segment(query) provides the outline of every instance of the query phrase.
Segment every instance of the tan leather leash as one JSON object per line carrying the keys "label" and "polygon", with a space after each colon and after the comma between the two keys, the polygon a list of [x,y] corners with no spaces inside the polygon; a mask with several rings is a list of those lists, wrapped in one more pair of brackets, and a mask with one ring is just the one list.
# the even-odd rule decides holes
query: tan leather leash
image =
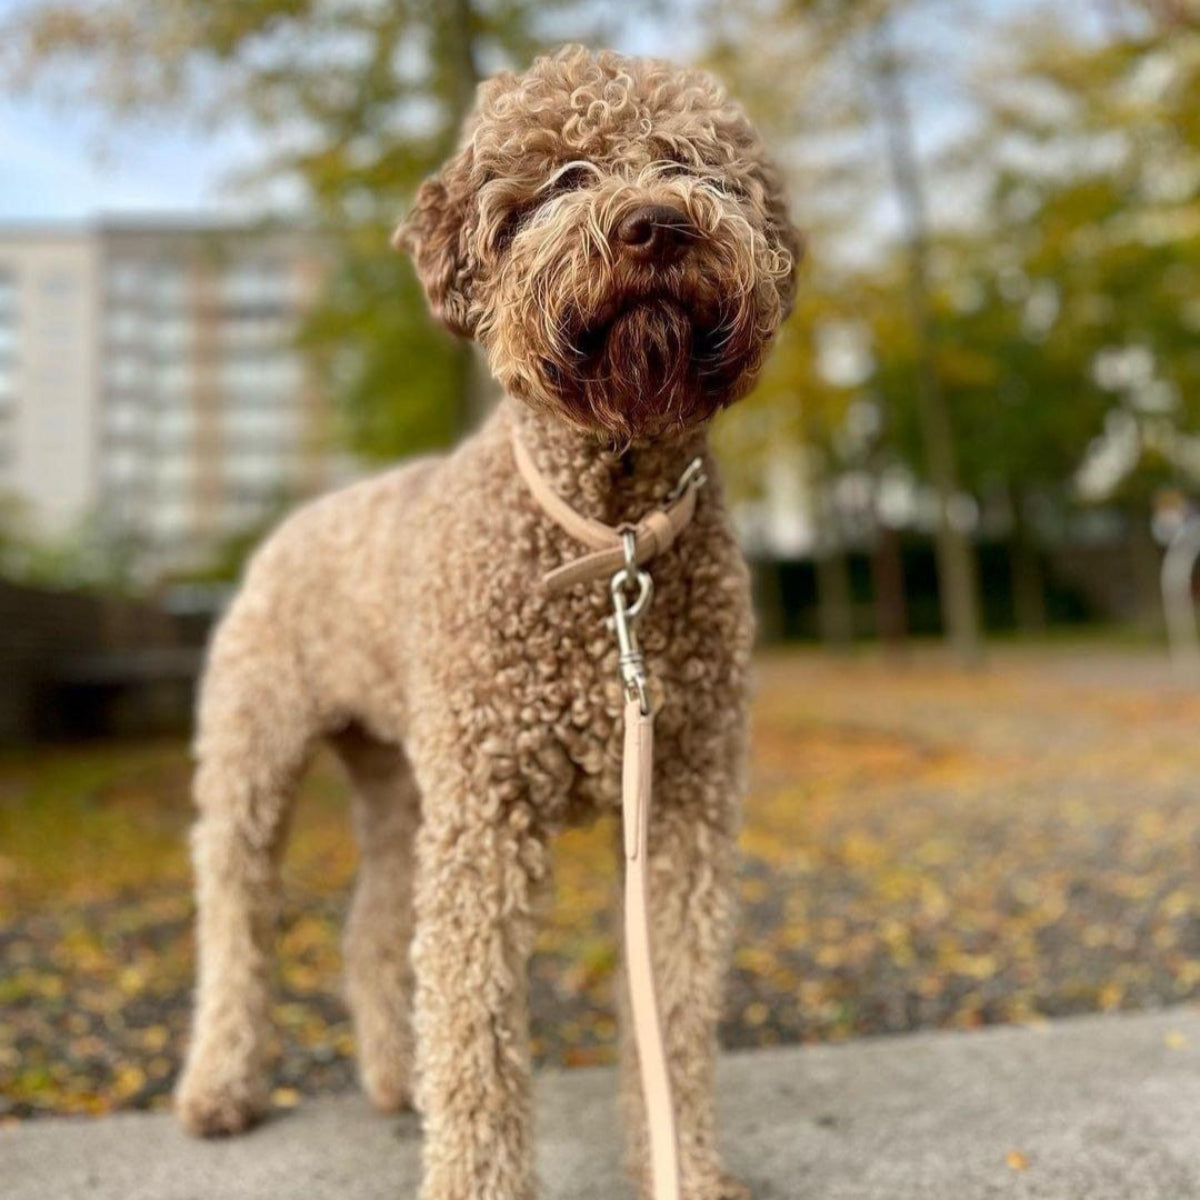
{"label": "tan leather leash", "polygon": [[688,465],[664,507],[653,510],[634,525],[619,529],[575,512],[542,475],[514,429],[512,440],[515,462],[532,496],[547,514],[570,535],[590,548],[590,552],[548,573],[542,582],[549,592],[557,592],[576,584],[609,577],[614,612],[608,623],[617,637],[621,678],[625,689],[622,795],[623,840],[625,857],[624,923],[629,990],[650,1144],[654,1200],[680,1200],[679,1146],[662,1019],[653,966],[649,910],[649,825],[652,796],[654,718],[648,696],[645,662],[636,636],[636,625],[653,597],[653,581],[642,565],[672,545],[694,515],[698,490],[706,482],[699,457]]}

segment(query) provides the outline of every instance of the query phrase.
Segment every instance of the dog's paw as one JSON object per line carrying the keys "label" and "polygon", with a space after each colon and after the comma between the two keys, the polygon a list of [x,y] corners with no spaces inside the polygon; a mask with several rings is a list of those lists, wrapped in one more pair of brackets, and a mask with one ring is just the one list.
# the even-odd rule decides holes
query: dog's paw
{"label": "dog's paw", "polygon": [[220,1137],[234,1135],[245,1131],[261,1120],[267,1110],[268,1100],[264,1090],[248,1086],[199,1080],[193,1071],[188,1071],[175,1092],[175,1111],[183,1127],[191,1134],[202,1137]]}
{"label": "dog's paw", "polygon": [[750,1188],[734,1177],[723,1172],[706,1183],[694,1183],[683,1188],[684,1200],[753,1200]]}
{"label": "dog's paw", "polygon": [[360,1078],[363,1089],[373,1106],[384,1113],[396,1113],[412,1108],[412,1099],[408,1083],[408,1072],[372,1065],[363,1067],[360,1071]]}
{"label": "dog's paw", "polygon": [[752,1193],[749,1187],[731,1175],[722,1174],[717,1185],[717,1190],[698,1200],[752,1200]]}
{"label": "dog's paw", "polygon": [[[753,1194],[750,1188],[735,1177],[724,1172],[711,1175],[707,1175],[698,1180],[694,1175],[690,1182],[685,1182],[682,1192],[683,1200],[753,1200]],[[644,1200],[653,1200],[653,1187],[648,1177],[640,1180],[640,1193]]]}

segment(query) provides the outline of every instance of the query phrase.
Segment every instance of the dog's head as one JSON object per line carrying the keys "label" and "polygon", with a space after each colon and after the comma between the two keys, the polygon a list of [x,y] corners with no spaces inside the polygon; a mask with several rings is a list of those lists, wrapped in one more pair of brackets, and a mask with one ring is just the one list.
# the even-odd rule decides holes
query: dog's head
{"label": "dog's head", "polygon": [[567,47],[519,76],[503,73],[483,85],[459,153],[421,187],[397,241],[410,250],[434,312],[454,331],[481,341],[497,379],[511,395],[615,440],[644,440],[705,420],[746,392],[755,379],[768,344],[790,307],[801,243],[787,216],[780,180],[748,119],[707,75],[662,63]]}

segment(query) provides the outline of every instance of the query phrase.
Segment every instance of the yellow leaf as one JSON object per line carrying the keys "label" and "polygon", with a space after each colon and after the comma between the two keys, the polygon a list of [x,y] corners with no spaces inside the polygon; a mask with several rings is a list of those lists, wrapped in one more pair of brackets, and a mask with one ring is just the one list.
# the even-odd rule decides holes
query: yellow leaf
{"label": "yellow leaf", "polygon": [[1006,1156],[1006,1164],[1011,1170],[1018,1171],[1023,1171],[1029,1168],[1029,1161],[1026,1155],[1016,1150],[1010,1150]]}
{"label": "yellow leaf", "polygon": [[128,1098],[137,1093],[145,1085],[146,1079],[144,1072],[139,1066],[129,1065],[119,1069],[113,1084],[113,1092],[123,1098]]}
{"label": "yellow leaf", "polygon": [[142,1045],[147,1049],[153,1051],[160,1050],[167,1045],[170,1035],[169,1029],[162,1025],[154,1025],[146,1028],[143,1032],[141,1038]]}
{"label": "yellow leaf", "polygon": [[764,1024],[770,1015],[770,1011],[767,1005],[760,1001],[755,1001],[746,1006],[743,1012],[743,1019],[750,1027],[758,1027]]}

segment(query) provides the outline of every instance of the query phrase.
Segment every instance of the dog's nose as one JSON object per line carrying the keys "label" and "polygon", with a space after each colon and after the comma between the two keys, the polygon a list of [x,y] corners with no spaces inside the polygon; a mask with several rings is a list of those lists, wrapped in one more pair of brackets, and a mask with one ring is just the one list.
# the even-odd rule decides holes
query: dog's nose
{"label": "dog's nose", "polygon": [[692,231],[686,215],[678,209],[665,205],[645,205],[637,208],[621,220],[616,229],[617,239],[623,252],[644,261],[661,263],[673,261],[684,251]]}

